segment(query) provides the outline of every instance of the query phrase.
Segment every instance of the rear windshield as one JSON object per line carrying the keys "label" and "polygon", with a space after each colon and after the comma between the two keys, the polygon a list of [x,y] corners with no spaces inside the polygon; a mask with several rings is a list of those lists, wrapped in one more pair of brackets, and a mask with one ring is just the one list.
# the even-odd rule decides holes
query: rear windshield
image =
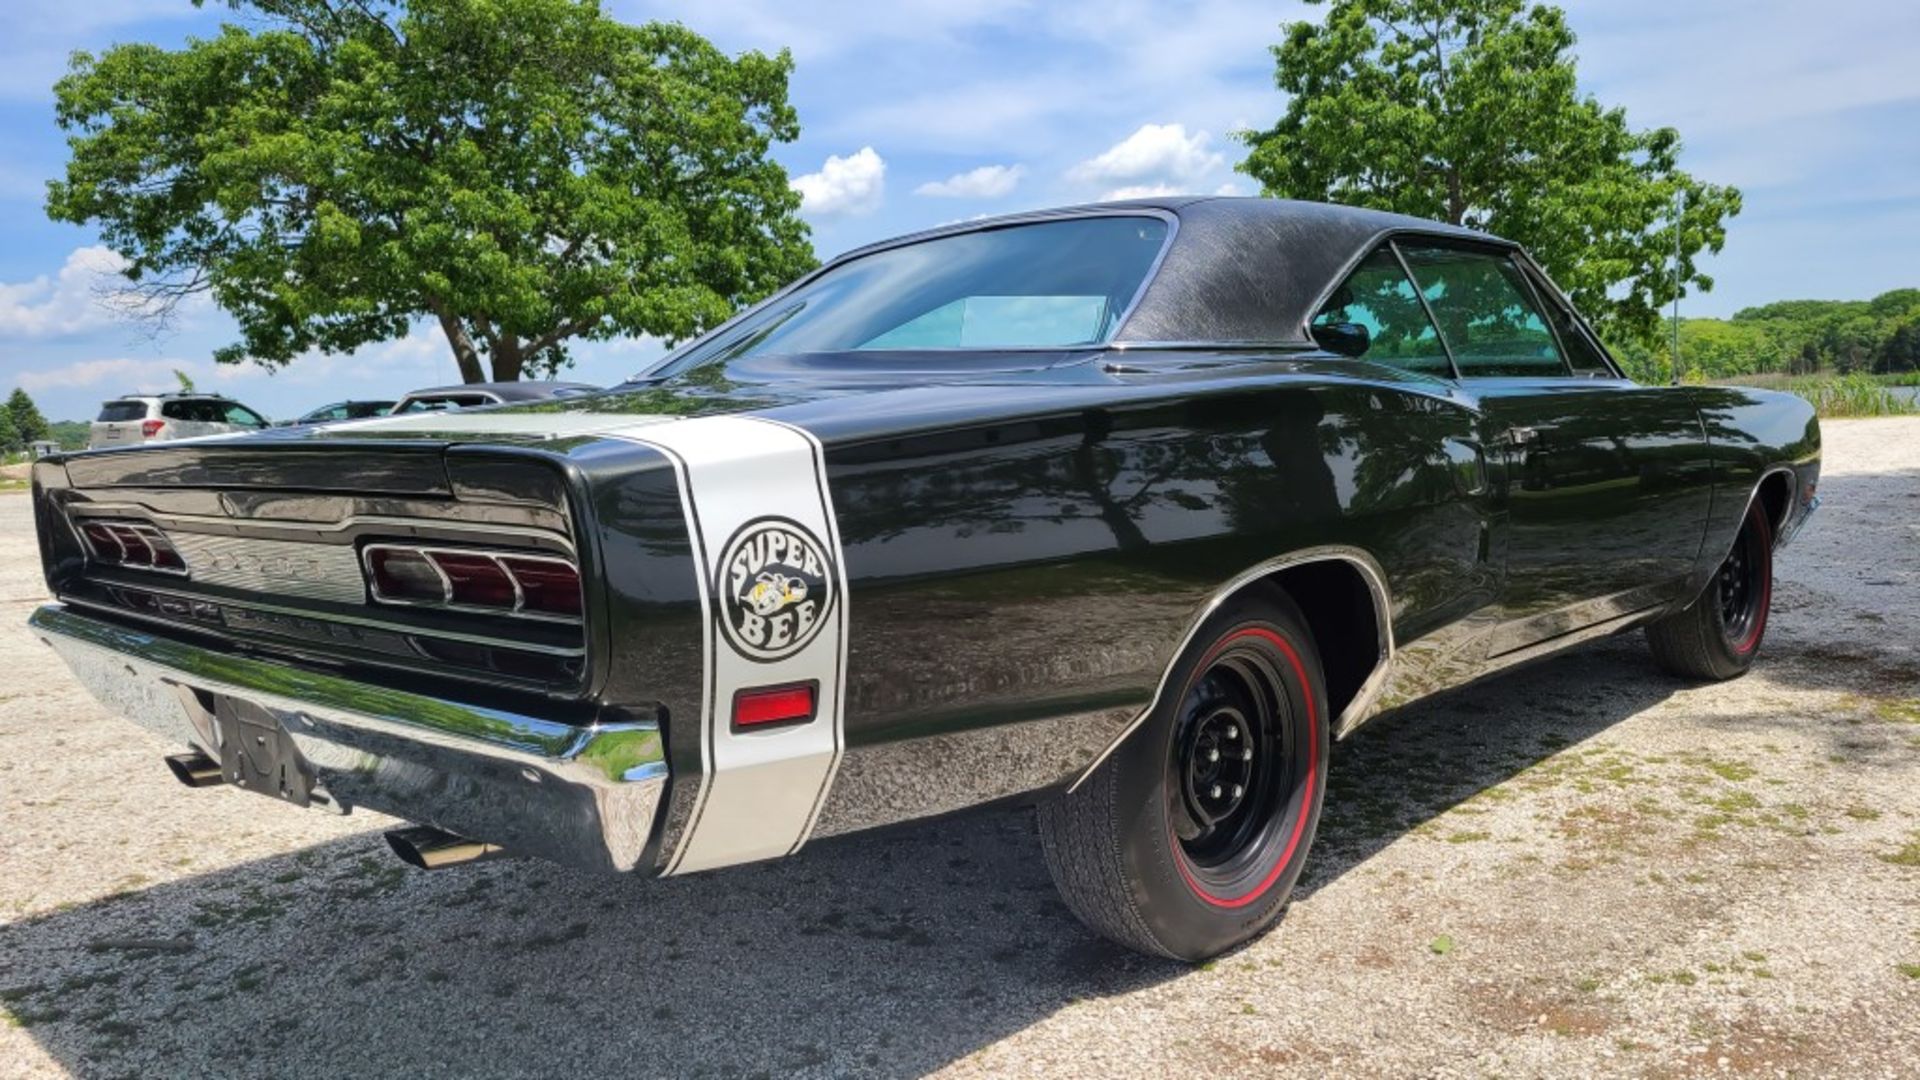
{"label": "rear windshield", "polygon": [[1010,226],[913,242],[847,261],[686,351],[649,375],[663,377],[703,364],[748,356],[862,350],[1060,348],[1106,342],[1141,288],[1167,239],[1168,225],[1156,216],[1107,216]]}
{"label": "rear windshield", "polygon": [[110,401],[103,404],[96,422],[122,422],[146,419],[148,404],[141,401]]}
{"label": "rear windshield", "polygon": [[491,399],[482,395],[451,395],[429,398],[407,398],[395,413],[409,413],[450,410],[488,405],[493,403]]}

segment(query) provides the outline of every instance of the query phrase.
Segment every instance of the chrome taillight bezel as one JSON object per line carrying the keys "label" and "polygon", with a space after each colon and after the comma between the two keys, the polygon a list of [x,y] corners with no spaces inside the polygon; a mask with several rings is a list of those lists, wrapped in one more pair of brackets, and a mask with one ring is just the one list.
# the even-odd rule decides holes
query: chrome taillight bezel
{"label": "chrome taillight bezel", "polygon": [[[90,561],[100,566],[182,577],[190,577],[190,569],[178,548],[163,530],[149,523],[117,518],[75,517],[71,521],[73,532],[81,540]],[[153,552],[164,550],[172,554],[177,566],[162,565],[155,561],[142,562],[128,561],[129,548],[117,534],[118,530],[132,533]],[[104,531],[118,549],[111,555],[102,551],[94,533],[95,529]]]}
{"label": "chrome taillight bezel", "polygon": [[[361,549],[360,563],[369,596],[377,603],[393,606],[513,618],[566,625],[582,624],[585,608],[585,581],[576,562],[563,556],[521,549],[500,549],[417,544],[382,541],[365,544]],[[513,586],[516,601],[512,608],[458,602],[454,598],[454,588],[451,578],[435,559],[435,555],[488,559]],[[526,589],[510,565],[508,561],[548,564],[564,568],[572,574],[581,592],[579,599],[583,614],[575,615],[525,609]],[[389,551],[420,555],[441,579],[442,599],[437,601],[391,596],[382,593],[373,559],[377,553]]]}

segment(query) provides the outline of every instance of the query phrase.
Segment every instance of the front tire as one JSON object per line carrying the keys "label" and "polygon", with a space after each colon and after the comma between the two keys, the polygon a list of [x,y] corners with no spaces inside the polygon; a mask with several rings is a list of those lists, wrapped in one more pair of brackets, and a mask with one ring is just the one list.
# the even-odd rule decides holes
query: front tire
{"label": "front tire", "polygon": [[1263,932],[1277,921],[1303,868],[1320,814],[1330,742],[1322,666],[1304,620],[1288,596],[1276,589],[1253,591],[1229,602],[1207,620],[1173,668],[1165,694],[1139,728],[1075,791],[1043,802],[1038,815],[1043,854],[1064,900],[1080,919],[1103,936],[1141,952],[1195,962],[1214,956]]}
{"label": "front tire", "polygon": [[1766,630],[1771,600],[1773,531],[1764,507],[1755,499],[1730,552],[1700,595],[1686,608],[1648,625],[1647,634],[1656,663],[1668,672],[1683,677],[1719,681],[1745,674],[1756,658]]}

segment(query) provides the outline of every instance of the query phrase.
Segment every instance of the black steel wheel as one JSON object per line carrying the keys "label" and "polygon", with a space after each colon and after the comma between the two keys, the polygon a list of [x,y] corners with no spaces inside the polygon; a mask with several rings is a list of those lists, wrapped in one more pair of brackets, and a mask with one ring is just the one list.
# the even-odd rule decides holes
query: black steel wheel
{"label": "black steel wheel", "polygon": [[1140,951],[1195,961],[1213,956],[1267,929],[1278,919],[1304,864],[1321,809],[1329,736],[1320,661],[1297,607],[1279,590],[1260,590],[1229,603],[1205,623],[1170,673],[1163,696],[1142,724],[1078,790],[1042,805],[1040,819],[1043,850],[1067,905],[1096,931]]}
{"label": "black steel wheel", "polygon": [[1648,625],[1647,634],[1657,662],[1666,670],[1685,677],[1721,680],[1743,674],[1751,665],[1764,638],[1771,605],[1773,530],[1764,506],[1756,498],[1728,554],[1697,598],[1687,607]]}

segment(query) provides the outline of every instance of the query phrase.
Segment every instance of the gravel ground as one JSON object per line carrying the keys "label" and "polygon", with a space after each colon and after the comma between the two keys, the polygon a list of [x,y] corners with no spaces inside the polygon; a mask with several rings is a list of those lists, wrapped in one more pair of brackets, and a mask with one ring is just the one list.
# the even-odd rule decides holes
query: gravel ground
{"label": "gravel ground", "polygon": [[597,878],[535,863],[490,863],[432,875],[402,869],[377,838],[383,819],[302,814],[232,790],[186,791],[158,764],[162,746],[98,709],[20,624],[42,593],[25,498],[0,495],[0,670],[11,670],[0,705],[0,1075],[954,1075],[1914,1075],[1920,1050],[1920,420],[1829,422],[1823,513],[1783,558],[1765,657],[1746,679],[1700,688],[1659,676],[1637,636],[1596,645],[1378,721],[1337,749],[1327,815],[1307,878],[1280,930],[1199,970],[1140,959],[1092,938],[1055,901],[1027,814],[1011,812],[817,843],[798,859],[667,882]]}

